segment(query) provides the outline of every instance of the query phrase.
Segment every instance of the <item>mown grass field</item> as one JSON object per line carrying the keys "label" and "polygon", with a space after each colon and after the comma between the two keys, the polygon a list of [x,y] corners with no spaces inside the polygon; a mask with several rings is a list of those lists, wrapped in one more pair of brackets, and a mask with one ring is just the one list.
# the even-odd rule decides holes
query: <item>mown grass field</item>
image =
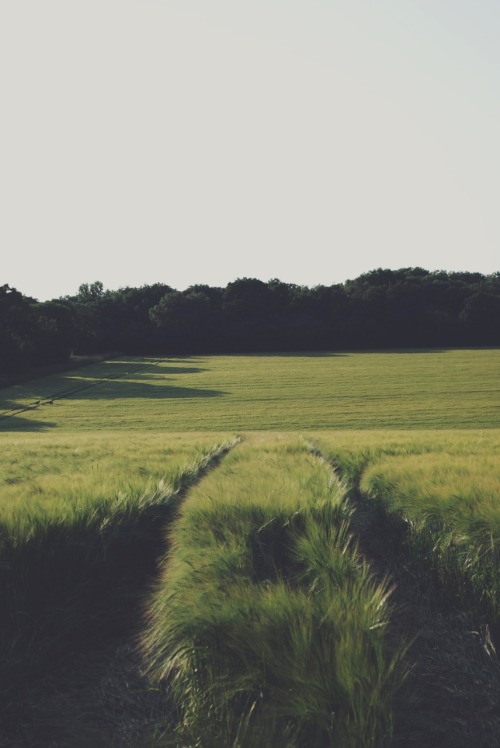
{"label": "mown grass field", "polygon": [[500,349],[414,352],[342,353],[327,354],[193,357],[182,359],[117,359],[0,391],[0,430],[109,429],[180,431],[219,431],[333,429],[385,429],[500,428]]}
{"label": "mown grass field", "polygon": [[[433,351],[111,360],[0,391],[0,646],[3,660],[0,747],[5,724],[8,746],[26,745],[26,714],[42,707],[27,691],[42,694],[47,673],[80,653],[123,637],[131,626],[140,669],[150,674],[135,687],[142,700],[152,689],[166,709],[157,719],[125,717],[118,740],[114,714],[88,716],[90,706],[75,698],[73,713],[48,718],[46,746],[104,745],[221,748],[259,745],[357,748],[494,745],[500,730],[500,673],[493,649],[500,645],[500,350]],[[58,744],[52,732],[57,721],[65,725]],[[45,745],[33,724],[32,745]]]}

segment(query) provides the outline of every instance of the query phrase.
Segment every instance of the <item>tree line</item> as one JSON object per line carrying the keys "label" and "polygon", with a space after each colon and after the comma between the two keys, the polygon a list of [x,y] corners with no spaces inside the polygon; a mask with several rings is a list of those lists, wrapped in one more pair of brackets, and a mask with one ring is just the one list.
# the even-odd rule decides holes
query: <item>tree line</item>
{"label": "tree line", "polygon": [[3,381],[39,366],[63,363],[73,354],[93,354],[113,351],[128,354],[199,354],[295,351],[472,346],[500,346],[500,272],[489,275],[473,272],[430,271],[417,267],[395,270],[377,269],[341,284],[306,287],[274,279],[267,282],[252,278],[239,278],[223,288],[196,284],[181,292],[162,283],[106,291],[100,281],[81,285],[76,295],[40,302],[7,285],[0,286],[0,376]]}

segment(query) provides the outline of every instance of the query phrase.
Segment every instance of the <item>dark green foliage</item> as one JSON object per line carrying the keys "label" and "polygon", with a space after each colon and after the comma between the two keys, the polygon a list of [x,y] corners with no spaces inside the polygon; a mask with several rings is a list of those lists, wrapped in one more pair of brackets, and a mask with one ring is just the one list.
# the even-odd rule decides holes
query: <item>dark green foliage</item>
{"label": "dark green foliage", "polygon": [[159,354],[232,353],[280,351],[475,346],[500,346],[500,274],[485,276],[478,273],[431,271],[416,267],[397,270],[377,269],[341,284],[309,288],[274,280],[265,283],[255,278],[239,278],[222,289],[197,284],[181,292],[161,283],[108,292],[100,281],[81,285],[75,296],[39,305],[7,285],[0,288],[0,376],[14,375],[38,365],[63,360],[70,350],[82,354],[116,351],[128,354],[155,353]]}
{"label": "dark green foliage", "polygon": [[72,312],[66,305],[56,303],[38,304],[32,299],[25,297],[15,289],[4,284],[0,289],[0,385],[17,377],[20,373],[38,366],[68,360],[70,352],[70,339],[74,337],[72,327]]}

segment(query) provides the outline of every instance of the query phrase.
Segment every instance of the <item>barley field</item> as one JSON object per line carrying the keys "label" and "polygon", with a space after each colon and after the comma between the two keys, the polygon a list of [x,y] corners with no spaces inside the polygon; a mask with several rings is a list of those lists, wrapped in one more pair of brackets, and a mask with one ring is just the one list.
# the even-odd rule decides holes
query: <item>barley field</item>
{"label": "barley field", "polygon": [[[0,747],[108,745],[201,748],[265,745],[358,748],[493,745],[499,732],[500,675],[495,652],[500,643],[500,351],[493,349],[283,355],[113,359],[0,390],[0,649],[2,653]],[[82,659],[90,654],[116,672],[118,643],[125,648],[110,707],[101,686],[81,693]],[[57,711],[45,694],[58,683],[72,706]],[[37,726],[44,713],[45,738]],[[133,682],[133,695],[122,684]]]}

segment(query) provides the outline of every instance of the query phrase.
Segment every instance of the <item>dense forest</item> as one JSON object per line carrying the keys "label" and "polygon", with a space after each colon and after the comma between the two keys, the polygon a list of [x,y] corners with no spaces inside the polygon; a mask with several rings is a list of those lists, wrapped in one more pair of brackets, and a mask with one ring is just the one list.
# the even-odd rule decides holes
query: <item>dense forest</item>
{"label": "dense forest", "polygon": [[35,368],[66,362],[71,355],[116,352],[131,354],[195,354],[314,350],[476,346],[500,346],[500,272],[489,275],[472,272],[431,272],[418,267],[397,270],[377,269],[341,284],[309,288],[274,279],[266,283],[252,278],[237,279],[224,288],[196,285],[180,292],[162,283],[106,291],[100,281],[81,285],[76,295],[40,302],[7,285],[0,286],[0,378],[5,382]]}

